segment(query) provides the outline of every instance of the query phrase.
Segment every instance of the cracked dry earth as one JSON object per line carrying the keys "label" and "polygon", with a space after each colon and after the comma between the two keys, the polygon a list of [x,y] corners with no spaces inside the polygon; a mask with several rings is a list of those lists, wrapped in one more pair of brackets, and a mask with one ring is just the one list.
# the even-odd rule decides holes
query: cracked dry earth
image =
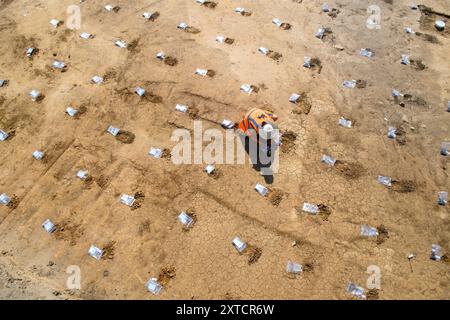
{"label": "cracked dry earth", "polygon": [[[436,32],[431,23],[436,19],[408,8],[409,0],[374,1],[382,10],[381,30],[366,29],[367,7],[362,1],[329,1],[338,13],[333,17],[321,12],[321,1],[217,1],[216,8],[207,8],[190,1],[115,1],[119,12],[105,12],[103,1],[91,0],[81,2],[82,30],[55,29],[48,23],[52,18],[66,20],[66,9],[74,1],[4,0],[0,2],[0,76],[11,82],[0,90],[0,129],[14,134],[0,145],[0,191],[16,197],[14,208],[0,206],[0,299],[217,299],[231,297],[242,299],[353,299],[344,290],[350,280],[365,288],[370,264],[379,266],[382,276],[378,299],[449,299],[450,268],[447,262],[430,260],[431,244],[440,244],[446,254],[450,249],[449,206],[437,206],[437,192],[449,190],[448,158],[439,155],[440,142],[450,139],[446,102],[450,99],[449,34]],[[266,107],[279,115],[279,128],[294,137],[280,154],[279,170],[270,186],[251,165],[217,165],[221,176],[213,180],[203,172],[204,165],[175,165],[167,158],[157,160],[146,155],[151,146],[172,149],[171,132],[176,128],[193,129],[193,118],[203,120],[203,128],[218,128],[223,118],[238,121],[242,114],[252,107]],[[230,241],[236,236],[262,250],[256,262],[249,263],[248,256],[238,254]],[[81,291],[66,291],[66,267],[77,264],[81,270]],[[380,241],[359,237],[359,225],[383,226],[389,234]],[[395,181],[411,181],[414,187],[402,192],[377,184],[377,175],[391,176]],[[274,205],[254,192],[256,182],[282,192],[282,198]],[[166,269],[165,285],[159,296],[151,295],[144,286],[148,279],[159,275]],[[196,223],[188,232],[183,230],[176,215],[190,207],[195,213]],[[118,202],[121,193],[144,195],[134,211]],[[318,217],[298,212],[303,202],[321,204],[326,210]],[[86,253],[91,244],[108,247],[108,256],[98,262]],[[308,112],[300,111],[288,99],[294,91],[308,98]],[[284,272],[288,260],[304,264],[305,273],[293,278]],[[437,12],[450,13],[448,1],[419,1]],[[129,132],[126,143],[105,133],[110,124]],[[427,66],[423,70],[399,64],[403,53]],[[387,126],[402,127],[402,144],[387,138]],[[46,234],[40,225],[49,218],[63,228],[54,234]],[[320,60],[321,71],[302,68],[304,55]],[[340,160],[337,168],[326,168],[319,160],[324,152]],[[347,89],[341,86],[344,79],[366,80],[364,88]],[[389,96],[393,88],[412,97],[400,105]],[[257,52],[261,45],[283,56],[278,62]],[[40,103],[32,103],[27,93],[35,87],[46,96]],[[74,120],[63,112],[69,104],[85,111]],[[67,71],[62,73],[49,68],[54,59],[67,62]],[[87,185],[75,177],[78,169],[87,169],[92,177]],[[182,32],[175,27],[181,20],[198,29],[199,33]],[[172,65],[163,63],[154,57],[161,50],[178,62]],[[322,41],[313,36],[321,25],[333,31]],[[246,82],[261,89],[249,96],[238,90]],[[188,104],[195,114],[177,113],[174,109],[176,103]],[[354,121],[351,130],[336,125],[341,115]],[[195,68],[214,70],[214,77],[195,77]],[[30,157],[35,149],[43,149],[47,156],[42,163]],[[270,21],[276,17],[292,25],[288,31],[277,27]],[[141,16],[144,11],[159,11],[159,18],[147,22]],[[239,5],[253,11],[250,16],[241,16],[232,11]],[[359,55],[360,48],[370,48],[376,53],[371,60]],[[138,85],[146,89],[147,100],[130,93]],[[97,87],[88,81],[97,74],[105,77],[105,82]],[[221,44],[214,40],[219,33],[235,41],[231,44]],[[113,46],[119,37],[132,45],[128,50]],[[30,45],[40,49],[31,60],[24,54]],[[81,40],[79,32],[93,33],[95,39]],[[403,29],[410,26],[421,35],[406,34]],[[406,255],[414,253],[412,273]]]}

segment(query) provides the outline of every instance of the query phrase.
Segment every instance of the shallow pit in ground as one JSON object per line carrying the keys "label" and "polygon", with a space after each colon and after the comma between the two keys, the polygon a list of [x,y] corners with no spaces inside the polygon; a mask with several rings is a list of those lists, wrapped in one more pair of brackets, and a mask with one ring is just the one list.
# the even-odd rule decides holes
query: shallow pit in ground
{"label": "shallow pit in ground", "polygon": [[278,206],[281,202],[282,201],[284,196],[284,192],[278,189],[271,189],[268,194],[267,196],[270,203],[274,206]]}
{"label": "shallow pit in ground", "polygon": [[157,279],[158,283],[162,285],[162,286],[166,286],[170,281],[172,279],[176,276],[176,271],[175,267],[171,266],[167,267],[162,268],[159,274]]}
{"label": "shallow pit in ground", "polygon": [[347,179],[357,179],[361,177],[364,173],[365,171],[364,167],[360,164],[356,162],[351,162],[339,160],[336,160],[334,167],[337,171],[339,173],[345,177]]}
{"label": "shallow pit in ground", "polygon": [[319,209],[318,216],[321,217],[323,221],[328,221],[329,217],[331,214],[332,213],[331,208],[324,204],[319,204],[318,207]]}
{"label": "shallow pit in ground", "polygon": [[299,98],[294,109],[293,109],[292,113],[297,114],[309,114],[310,111],[312,107],[312,103],[311,100],[306,93],[301,93]]}
{"label": "shallow pit in ground", "polygon": [[404,193],[408,193],[416,191],[417,187],[417,185],[414,181],[410,180],[393,180],[392,183],[391,190],[395,192]]}
{"label": "shallow pit in ground", "polygon": [[178,64],[178,60],[174,57],[170,56],[167,56],[164,60],[164,62],[165,64],[170,66],[174,66]]}
{"label": "shallow pit in ground", "polygon": [[389,238],[389,234],[388,230],[385,226],[381,224],[381,225],[377,227],[378,235],[376,241],[377,244],[379,245],[383,243]]}
{"label": "shallow pit in ground", "polygon": [[213,9],[217,6],[217,3],[212,1],[206,1],[201,5],[208,8]]}
{"label": "shallow pit in ground", "polygon": [[201,32],[202,31],[198,28],[192,26],[188,26],[188,27],[185,28],[187,29],[184,29],[185,32],[193,34],[197,34]]}
{"label": "shallow pit in ground", "polygon": [[127,144],[131,144],[134,142],[135,136],[132,132],[126,131],[120,131],[116,136],[116,140],[117,140],[122,143]]}
{"label": "shallow pit in ground", "polygon": [[58,240],[68,241],[70,246],[74,246],[76,245],[79,238],[84,234],[84,230],[81,226],[81,225],[74,223],[68,220],[67,220],[55,225],[56,229],[54,233],[55,237]]}
{"label": "shallow pit in ground", "polygon": [[252,245],[248,245],[246,249],[245,248],[245,253],[248,257],[248,264],[251,265],[257,262],[261,256],[262,254],[262,249],[258,247]]}
{"label": "shallow pit in ground", "polygon": [[277,62],[280,62],[282,58],[282,54],[279,53],[274,51],[270,51],[267,56],[273,60]]}
{"label": "shallow pit in ground", "polygon": [[108,241],[103,248],[103,252],[102,259],[109,260],[113,260],[114,257],[115,247],[116,242],[114,241]]}
{"label": "shallow pit in ground", "polygon": [[144,202],[145,196],[145,195],[142,191],[138,191],[134,194],[134,198],[135,200],[131,208],[131,210],[135,210],[141,207],[143,202]]}
{"label": "shallow pit in ground", "polygon": [[290,131],[288,130],[282,134],[281,139],[282,144],[281,147],[281,151],[284,153],[288,153],[293,151],[294,149],[295,151],[295,142],[297,138],[297,134],[292,131]]}

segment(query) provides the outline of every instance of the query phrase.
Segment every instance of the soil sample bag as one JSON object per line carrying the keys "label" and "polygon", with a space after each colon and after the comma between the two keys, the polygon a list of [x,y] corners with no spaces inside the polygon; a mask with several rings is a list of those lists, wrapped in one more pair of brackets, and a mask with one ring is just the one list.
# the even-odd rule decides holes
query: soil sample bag
{"label": "soil sample bag", "polygon": [[89,255],[97,260],[100,260],[102,258],[103,254],[103,250],[102,250],[98,248],[93,245],[92,244],[88,251],[88,253]]}
{"label": "soil sample bag", "polygon": [[156,278],[152,278],[147,282],[146,286],[147,290],[153,294],[157,295],[158,294],[159,294],[162,288],[162,287],[158,282]]}
{"label": "soil sample bag", "polygon": [[286,272],[292,274],[300,274],[303,270],[303,268],[301,264],[296,263],[289,261],[288,260],[286,268]]}
{"label": "soil sample bag", "polygon": [[132,207],[135,201],[135,198],[132,196],[125,194],[123,194],[120,198],[120,203],[121,203],[127,206]]}
{"label": "soil sample bag", "polygon": [[47,233],[53,233],[56,229],[56,227],[51,220],[47,219],[42,225],[42,226]]}
{"label": "soil sample bag", "polygon": [[361,225],[360,230],[360,235],[366,237],[374,237],[378,236],[378,232],[377,228],[371,227],[367,225]]}
{"label": "soil sample bag", "polygon": [[117,136],[119,134],[120,130],[119,128],[116,128],[112,126],[109,126],[107,130],[107,132],[114,136]]}
{"label": "soil sample bag", "polygon": [[242,240],[238,237],[237,237],[232,240],[232,244],[236,249],[239,253],[241,253],[246,249],[247,245],[245,242],[241,241]]}
{"label": "soil sample bag", "polygon": [[316,214],[319,212],[319,209],[317,205],[312,204],[308,203],[304,203],[302,209],[302,211],[315,215]]}
{"label": "soil sample bag", "polygon": [[0,131],[0,141],[5,141],[9,136],[7,133],[1,130]]}
{"label": "soil sample bag", "polygon": [[347,286],[346,291],[359,299],[365,299],[366,297],[364,293],[364,289],[361,287],[360,287],[353,283],[349,283]]}
{"label": "soil sample bag", "polygon": [[153,157],[158,159],[162,157],[163,151],[164,150],[160,149],[152,147],[149,152],[148,154]]}
{"label": "soil sample bag", "polygon": [[79,111],[71,107],[67,107],[66,110],[66,112],[69,116],[74,117],[77,115],[78,112]]}
{"label": "soil sample bag", "polygon": [[392,185],[392,181],[391,177],[379,176],[378,177],[377,181],[382,184],[388,187],[391,187]]}
{"label": "soil sample bag", "polygon": [[351,128],[352,126],[352,121],[349,120],[342,117],[341,117],[338,122],[339,125],[347,128]]}
{"label": "soil sample bag", "polygon": [[185,212],[181,212],[179,216],[178,215],[178,220],[182,223],[185,228],[189,228],[193,223],[194,221],[192,217],[190,216]]}
{"label": "soil sample bag", "polygon": [[177,111],[185,113],[188,111],[188,107],[185,105],[177,104],[175,108]]}
{"label": "soil sample bag", "polygon": [[7,206],[10,202],[11,200],[9,196],[8,196],[4,193],[3,192],[0,196],[0,203],[4,205],[5,206]]}
{"label": "soil sample bag", "polygon": [[36,160],[42,160],[44,156],[44,153],[42,151],[36,150],[38,151],[34,151],[32,155]]}
{"label": "soil sample bag", "polygon": [[260,195],[266,197],[268,193],[268,189],[262,185],[260,184],[256,184],[255,189]]}

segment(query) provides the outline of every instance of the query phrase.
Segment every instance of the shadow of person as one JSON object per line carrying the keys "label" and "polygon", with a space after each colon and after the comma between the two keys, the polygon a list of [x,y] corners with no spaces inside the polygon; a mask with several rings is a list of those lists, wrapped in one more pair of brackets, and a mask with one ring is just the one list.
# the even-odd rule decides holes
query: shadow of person
{"label": "shadow of person", "polygon": [[266,184],[273,184],[274,178],[273,171],[271,167],[274,160],[275,154],[274,149],[268,156],[267,151],[263,150],[258,143],[249,137],[240,133],[239,136],[241,142],[244,146],[245,150],[249,157],[252,164],[253,169],[261,174],[264,178]]}

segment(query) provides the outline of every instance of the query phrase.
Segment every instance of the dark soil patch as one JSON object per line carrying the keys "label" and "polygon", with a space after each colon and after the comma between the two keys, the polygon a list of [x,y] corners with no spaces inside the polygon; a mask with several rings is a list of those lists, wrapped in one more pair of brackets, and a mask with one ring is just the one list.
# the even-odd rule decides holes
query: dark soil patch
{"label": "dark soil patch", "polygon": [[212,1],[205,1],[207,2],[203,3],[203,7],[204,6],[208,8],[214,9],[217,5],[217,3]]}
{"label": "dark soil patch", "polygon": [[145,194],[141,191],[137,191],[134,196],[135,200],[131,208],[131,210],[135,210],[141,207],[142,204],[145,198]]}
{"label": "dark soil patch", "polygon": [[347,179],[351,180],[352,179],[357,179],[361,177],[365,171],[364,167],[360,164],[356,162],[349,162],[340,160],[336,160],[334,167],[337,171]]}
{"label": "dark soil patch", "polygon": [[55,225],[56,229],[54,233],[57,240],[61,240],[68,241],[70,246],[74,246],[76,245],[79,238],[81,238],[84,233],[84,231],[80,224],[75,224],[69,221],[65,221],[63,222]]}
{"label": "dark soil patch", "polygon": [[188,109],[188,113],[190,118],[196,120],[200,119],[199,110],[194,106],[193,106]]}
{"label": "dark soil patch", "polygon": [[36,103],[40,103],[45,99],[45,95],[41,93],[39,97],[38,96],[34,102]]}
{"label": "dark soil patch", "polygon": [[208,176],[216,180],[219,179],[220,175],[221,177],[221,171],[216,168],[215,169],[211,174],[208,174]]}
{"label": "dark soil patch", "polygon": [[329,13],[328,11],[328,16],[329,16],[334,19],[335,18],[337,17],[340,12],[340,10],[335,8],[333,8]]}
{"label": "dark soil patch", "polygon": [[183,231],[189,231],[190,229],[197,221],[198,220],[197,215],[194,209],[192,208],[190,208],[186,210],[186,214],[188,214],[193,220],[192,224],[189,227],[183,226]]}
{"label": "dark soil patch", "polygon": [[99,177],[95,178],[94,179],[97,184],[100,188],[105,189],[108,185],[110,180],[109,178],[104,176],[105,175],[100,175]]}
{"label": "dark soil patch", "polygon": [[75,119],[79,119],[81,116],[87,112],[87,106],[84,104],[83,104],[76,110],[78,111],[74,117]]}
{"label": "dark soil patch", "polygon": [[281,29],[286,30],[290,30],[292,27],[292,25],[288,23],[282,23],[280,26]]}
{"label": "dark soil patch", "polygon": [[303,265],[303,271],[308,273],[312,273],[314,270],[314,263],[312,262],[308,262]]}
{"label": "dark soil patch", "polygon": [[149,219],[147,219],[141,223],[138,228],[138,232],[139,236],[143,236],[145,232],[146,233],[150,233],[151,223]]}
{"label": "dark soil patch", "polygon": [[131,144],[134,142],[135,136],[132,132],[126,131],[120,131],[116,136],[116,140],[117,140],[122,143],[127,144]]}
{"label": "dark soil patch", "polygon": [[396,132],[396,139],[397,143],[401,145],[405,145],[407,140],[406,139],[406,130],[402,127],[404,126],[398,126]]}
{"label": "dark soil patch", "polygon": [[416,190],[417,186],[415,182],[410,180],[393,180],[391,190],[393,190],[395,192],[404,193],[408,193],[413,192]]}
{"label": "dark soil patch", "polygon": [[224,41],[225,43],[230,45],[234,43],[235,40],[232,38],[226,38]]}
{"label": "dark soil patch", "polygon": [[322,69],[322,64],[320,59],[316,58],[311,58],[310,61],[310,69],[315,70],[317,70],[318,74],[320,74]]}
{"label": "dark soil patch", "polygon": [[268,55],[268,57],[278,62],[282,59],[282,54],[278,53],[279,52],[270,51]]}
{"label": "dark soil patch", "polygon": [[209,77],[211,77],[211,78],[215,76],[216,74],[217,73],[213,70],[208,70],[206,75]]}
{"label": "dark soil patch", "polygon": [[248,264],[251,265],[257,262],[261,256],[262,254],[262,249],[252,245],[250,245],[246,248],[245,252],[248,256]]}
{"label": "dark soil patch", "polygon": [[201,30],[195,27],[189,26],[187,28],[186,26],[185,32],[193,34],[197,34],[201,32]]}
{"label": "dark soil patch", "polygon": [[164,60],[164,62],[165,64],[170,66],[174,66],[178,64],[178,60],[176,58],[169,56],[167,56]]}
{"label": "dark soil patch", "polygon": [[284,153],[288,153],[293,151],[294,149],[295,151],[295,142],[297,138],[297,134],[291,131],[287,131],[282,134],[281,139],[282,144],[281,147],[281,151]]}
{"label": "dark soil patch", "polygon": [[88,175],[85,179],[82,180],[83,186],[83,188],[89,190],[87,189],[91,189],[94,182],[94,178],[92,176]]}
{"label": "dark soil patch", "polygon": [[292,113],[297,114],[309,114],[310,111],[312,107],[312,103],[311,100],[306,93],[302,93],[296,104],[297,106],[292,112]]}
{"label": "dark soil patch", "polygon": [[128,51],[129,51],[134,54],[134,53],[138,53],[140,50],[138,48],[140,39],[135,39],[133,40],[129,43],[127,47]]}
{"label": "dark soil patch", "polygon": [[246,16],[247,17],[252,15],[252,12],[246,11],[244,11],[240,13],[242,16]]}
{"label": "dark soil patch", "polygon": [[281,202],[283,198],[284,194],[284,192],[280,190],[276,189],[271,189],[267,197],[270,203],[274,206],[278,206]]}
{"label": "dark soil patch", "polygon": [[116,242],[114,241],[109,241],[103,248],[103,252],[102,259],[109,260],[113,260],[114,256],[115,246]]}
{"label": "dark soil patch", "polygon": [[379,298],[379,290],[377,289],[372,289],[368,290],[367,296],[367,300],[378,300]]}
{"label": "dark soil patch", "polygon": [[8,208],[12,209],[16,209],[18,206],[20,202],[20,199],[15,195],[13,195],[10,199],[10,201],[7,206]]}
{"label": "dark soil patch", "polygon": [[147,20],[151,21],[155,21],[160,15],[160,13],[158,12],[154,12],[150,19]]}
{"label": "dark soil patch", "polygon": [[420,32],[415,32],[415,35],[419,37],[421,39],[428,42],[435,44],[439,44],[440,42],[436,36]]}
{"label": "dark soil patch", "polygon": [[410,60],[411,66],[412,66],[416,69],[421,71],[426,69],[427,68],[425,64],[421,61],[423,60],[417,59],[412,59]]}
{"label": "dark soil patch", "polygon": [[450,265],[450,258],[447,254],[443,254],[445,255],[442,255],[441,260],[442,262]]}
{"label": "dark soil patch", "polygon": [[320,204],[318,205],[319,211],[318,215],[322,218],[323,221],[328,221],[328,219],[331,214],[331,209],[327,206],[323,204]]}
{"label": "dark soil patch", "polygon": [[376,242],[379,245],[385,242],[389,237],[389,233],[387,229],[384,225],[381,225],[377,227],[378,234]]}
{"label": "dark soil patch", "polygon": [[365,88],[367,86],[367,82],[366,80],[362,80],[360,79],[356,81],[356,87],[359,88]]}
{"label": "dark soil patch", "polygon": [[113,80],[115,80],[117,76],[117,71],[113,69],[108,69],[104,75],[103,77],[104,81]]}
{"label": "dark soil patch", "polygon": [[161,96],[150,93],[145,93],[144,98],[148,101],[152,103],[161,103],[163,102],[163,98]]}
{"label": "dark soil patch", "polygon": [[159,275],[157,279],[158,283],[162,285],[162,286],[166,286],[169,282],[172,279],[176,276],[176,272],[175,267],[165,267],[163,268],[162,268]]}
{"label": "dark soil patch", "polygon": [[167,148],[164,148],[162,151],[161,159],[162,158],[167,159],[171,159],[171,150]]}
{"label": "dark soil patch", "polygon": [[404,98],[405,101],[415,105],[424,107],[428,107],[428,103],[422,98],[417,96],[413,96],[405,93]]}

